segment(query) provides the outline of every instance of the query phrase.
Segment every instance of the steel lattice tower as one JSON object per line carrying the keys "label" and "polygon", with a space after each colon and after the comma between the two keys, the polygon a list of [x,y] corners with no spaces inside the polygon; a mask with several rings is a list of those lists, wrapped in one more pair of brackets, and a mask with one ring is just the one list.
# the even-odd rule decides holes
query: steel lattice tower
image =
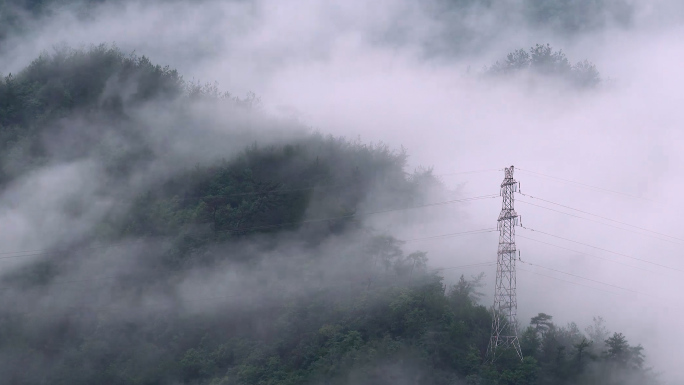
{"label": "steel lattice tower", "polygon": [[514,166],[505,169],[505,177],[501,185],[501,196],[503,197],[502,210],[499,216],[497,227],[500,233],[497,257],[497,269],[493,313],[492,331],[487,356],[493,363],[497,356],[497,349],[508,348],[513,348],[522,360],[522,355],[517,330],[516,269],[515,265],[516,261],[515,228],[519,217],[514,208],[514,194],[517,190],[518,184],[513,178]]}

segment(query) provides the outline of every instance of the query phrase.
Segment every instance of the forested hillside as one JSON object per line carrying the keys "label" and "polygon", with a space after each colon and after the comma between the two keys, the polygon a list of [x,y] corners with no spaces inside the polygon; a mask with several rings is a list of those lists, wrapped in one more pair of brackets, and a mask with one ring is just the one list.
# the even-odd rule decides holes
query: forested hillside
{"label": "forested hillside", "polygon": [[[365,223],[363,214],[431,203],[441,186],[429,169],[408,173],[406,151],[313,133],[262,117],[256,97],[238,98],[219,92],[216,87],[186,82],[176,71],[104,45],[84,50],[65,49],[39,57],[20,73],[5,76],[0,86],[0,147],[2,172],[0,197],[16,206],[34,204],[26,184],[45,170],[60,170],[68,164],[95,167],[94,186],[65,203],[63,216],[88,225],[76,235],[38,252],[12,256],[15,263],[3,269],[0,297],[0,379],[9,384],[536,384],[656,384],[640,345],[619,333],[609,333],[601,320],[584,332],[576,325],[558,326],[543,312],[521,328],[522,362],[510,351],[492,365],[484,361],[492,321],[488,303],[482,303],[482,275],[450,284],[429,267],[428,255]],[[37,185],[48,196],[59,196],[65,180]]]}

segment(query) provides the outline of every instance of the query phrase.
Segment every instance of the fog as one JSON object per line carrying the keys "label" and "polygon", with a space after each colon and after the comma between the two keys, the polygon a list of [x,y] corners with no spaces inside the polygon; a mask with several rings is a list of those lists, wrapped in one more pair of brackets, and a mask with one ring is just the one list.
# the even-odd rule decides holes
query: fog
{"label": "fog", "polygon": [[[583,329],[596,315],[605,317],[609,330],[622,332],[645,347],[648,361],[672,384],[684,381],[677,352],[684,337],[672,332],[684,314],[682,273],[684,266],[678,251],[684,241],[684,230],[675,226],[684,208],[677,189],[684,185],[684,158],[680,150],[684,75],[681,70],[684,7],[672,0],[636,4],[628,27],[609,21],[602,28],[571,34],[526,25],[516,4],[437,17],[427,5],[401,0],[385,0],[366,5],[360,2],[272,1],[246,2],[126,2],[96,7],[87,18],[59,9],[54,17],[35,22],[26,34],[10,36],[1,50],[0,73],[18,72],[42,51],[63,44],[74,46],[112,42],[126,52],[135,52],[178,69],[187,79],[218,83],[219,87],[239,96],[252,91],[261,98],[264,113],[283,128],[278,134],[245,134],[243,139],[218,141],[225,119],[205,110],[191,112],[210,122],[207,138],[183,138],[167,131],[153,131],[160,144],[168,134],[179,147],[155,153],[166,155],[137,178],[139,192],[157,170],[177,171],[171,164],[196,161],[237,152],[256,138],[274,141],[294,134],[292,119],[321,132],[407,148],[410,168],[429,166],[459,198],[498,193],[504,168],[513,164],[523,193],[624,223],[613,222],[520,195],[516,207],[526,229],[518,228],[522,263],[518,275],[518,315],[522,324],[541,311],[553,315],[557,323],[578,322]],[[110,208],[106,199],[94,198],[88,214],[75,224],[60,211],[75,194],[98,195],[97,163],[87,162],[46,167],[17,182],[2,195],[3,250],[45,249],[67,239],[78,240]],[[596,64],[605,82],[596,90],[578,90],[554,80],[526,74],[494,82],[482,76],[482,70],[515,49],[526,48],[546,42],[566,53],[572,63],[586,59]],[[440,210],[368,216],[367,223],[402,240],[494,227],[501,205],[499,198],[444,206]],[[405,244],[406,251],[427,250],[430,267],[439,268],[496,261],[497,233],[487,233]],[[448,281],[483,270],[487,276],[485,304],[492,300],[495,266],[443,272]],[[152,125],[176,122],[179,118],[150,108],[137,112]],[[454,39],[450,23],[457,19],[471,27],[472,40]],[[196,295],[220,278],[180,284]],[[602,224],[565,215],[522,202],[528,202],[591,219]],[[541,231],[608,250],[612,253],[544,235]],[[43,195],[42,185],[63,186]],[[539,173],[595,187],[544,177]],[[533,239],[568,248],[563,249],[539,243]]]}

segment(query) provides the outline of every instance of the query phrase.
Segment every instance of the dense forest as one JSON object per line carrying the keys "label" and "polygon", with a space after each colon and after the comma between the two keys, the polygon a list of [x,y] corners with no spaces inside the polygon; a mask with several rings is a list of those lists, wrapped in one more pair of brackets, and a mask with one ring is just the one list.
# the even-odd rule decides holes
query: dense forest
{"label": "dense forest", "polygon": [[[406,150],[328,136],[261,116],[256,96],[237,97],[219,91],[216,86],[186,82],[177,71],[154,64],[143,56],[126,55],[114,47],[98,46],[87,49],[62,49],[42,55],[17,74],[5,75],[0,85],[0,183],[3,205],[30,205],[34,193],[60,197],[61,183],[25,184],[44,170],[61,170],[66,165],[94,167],[97,181],[88,193],[57,202],[64,218],[88,224],[74,236],[54,242],[40,252],[13,256],[20,262],[2,269],[0,300],[0,376],[6,384],[591,384],[657,384],[657,379],[646,363],[643,348],[619,332],[610,332],[601,318],[584,330],[575,324],[558,325],[544,312],[519,327],[524,360],[508,350],[493,364],[485,359],[492,319],[487,304],[482,302],[482,274],[450,283],[429,267],[428,255],[363,221],[363,214],[428,204],[443,187],[429,168],[408,172]],[[489,71],[504,72],[513,65],[538,66],[539,51],[560,63],[561,69],[590,83],[597,80],[547,46],[536,46],[529,56],[522,50]],[[220,120],[208,118],[220,111]]]}

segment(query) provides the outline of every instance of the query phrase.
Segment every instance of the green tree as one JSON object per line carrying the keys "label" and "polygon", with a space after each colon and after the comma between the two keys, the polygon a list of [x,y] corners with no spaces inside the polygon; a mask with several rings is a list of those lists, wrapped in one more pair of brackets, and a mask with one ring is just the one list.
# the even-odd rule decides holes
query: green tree
{"label": "green tree", "polygon": [[635,347],[630,346],[625,337],[622,333],[615,333],[605,341],[608,350],[605,353],[606,357],[609,361],[614,362],[622,366],[635,368],[636,369],[641,369],[644,361],[643,349],[640,345]]}
{"label": "green tree", "polygon": [[537,333],[542,336],[553,330],[556,326],[551,321],[553,317],[547,314],[543,313],[539,313],[539,314],[531,319],[530,323]]}
{"label": "green tree", "polygon": [[588,358],[592,358],[591,354],[587,350],[591,347],[592,343],[585,338],[583,338],[581,342],[573,345],[575,352],[575,358],[577,367],[580,371],[583,369]]}
{"label": "green tree", "polygon": [[561,50],[555,50],[548,44],[537,44],[527,51],[519,49],[507,54],[505,60],[496,62],[491,66],[485,69],[485,74],[498,77],[515,75],[521,73],[528,73],[552,79],[558,79],[567,82],[577,88],[596,88],[601,82],[601,76],[595,65],[587,60],[580,61],[573,65]]}

